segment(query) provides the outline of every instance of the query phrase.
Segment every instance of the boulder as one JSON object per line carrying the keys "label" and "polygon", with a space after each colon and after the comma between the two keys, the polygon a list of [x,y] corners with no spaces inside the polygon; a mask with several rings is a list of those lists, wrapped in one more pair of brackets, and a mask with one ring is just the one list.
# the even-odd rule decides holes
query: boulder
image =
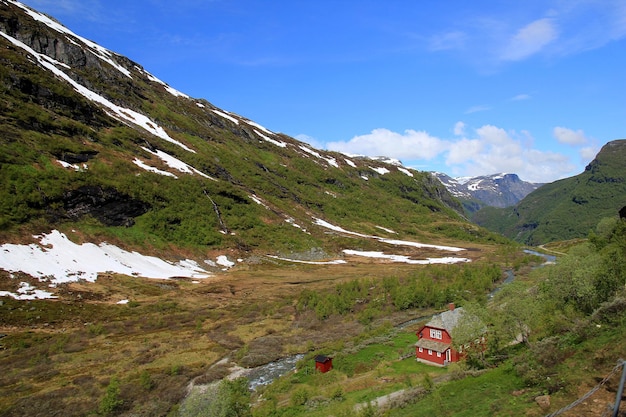
{"label": "boulder", "polygon": [[535,402],[544,410],[549,408],[551,404],[550,399],[550,395],[541,395],[543,396],[539,396],[535,397]]}

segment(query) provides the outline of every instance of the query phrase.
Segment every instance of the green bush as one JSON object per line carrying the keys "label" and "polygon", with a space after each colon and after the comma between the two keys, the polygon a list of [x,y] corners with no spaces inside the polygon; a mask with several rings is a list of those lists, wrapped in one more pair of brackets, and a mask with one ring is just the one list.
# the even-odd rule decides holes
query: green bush
{"label": "green bush", "polygon": [[98,409],[99,413],[106,416],[112,415],[115,412],[123,405],[123,401],[120,397],[120,385],[119,380],[114,376],[110,381],[110,382],[106,389],[105,395],[101,400]]}
{"label": "green bush", "polygon": [[295,406],[300,406],[306,404],[310,397],[310,394],[308,390],[304,387],[299,387],[301,388],[298,388],[292,393],[291,398],[291,404]]}

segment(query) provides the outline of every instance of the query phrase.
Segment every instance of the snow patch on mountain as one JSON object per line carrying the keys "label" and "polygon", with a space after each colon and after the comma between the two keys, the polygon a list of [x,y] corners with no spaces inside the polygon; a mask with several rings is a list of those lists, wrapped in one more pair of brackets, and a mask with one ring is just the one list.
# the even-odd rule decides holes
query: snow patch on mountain
{"label": "snow patch on mountain", "polygon": [[368,251],[344,250],[343,252],[347,255],[381,259],[388,260],[394,262],[400,262],[410,264],[418,264],[422,265],[433,264],[449,264],[469,262],[470,260],[466,258],[449,257],[437,258],[415,259],[411,259],[409,256],[388,254],[378,251]]}
{"label": "snow patch on mountain", "polygon": [[13,273],[20,272],[28,274],[42,281],[46,281],[52,284],[57,284],[82,280],[93,282],[97,279],[98,274],[107,273],[117,273],[132,276],[165,279],[175,277],[207,278],[211,276],[209,272],[201,268],[195,261],[187,260],[172,263],[156,257],[143,255],[137,252],[129,252],[105,242],[98,245],[91,243],[77,244],[69,240],[65,234],[54,230],[48,234],[33,236],[40,242],[27,245],[11,244],[7,243],[0,246],[0,268]]}
{"label": "snow patch on mountain", "polygon": [[275,135],[276,134],[263,126],[257,123],[250,120],[245,120],[245,122],[251,126],[255,127],[260,130],[261,130],[267,134],[271,135]]}
{"label": "snow patch on mountain", "polygon": [[370,168],[381,175],[384,175],[390,172],[387,168],[383,167],[371,167],[370,165]]}
{"label": "snow patch on mountain", "polygon": [[221,111],[214,109],[212,109],[213,112],[218,115],[238,125],[239,124],[239,120],[238,120],[232,116]]}
{"label": "snow patch on mountain", "polygon": [[303,145],[298,146],[304,151],[309,154],[314,156],[327,162],[331,165],[338,168],[339,166],[335,158],[322,156],[321,154]]}
{"label": "snow patch on mountain", "polygon": [[136,66],[135,69],[143,74],[152,81],[157,83],[163,85],[166,90],[167,91],[174,96],[179,97],[190,99],[188,95],[177,90],[173,88],[166,83],[156,77],[144,69]]}
{"label": "snow patch on mountain", "polygon": [[287,143],[280,141],[275,140],[260,132],[258,130],[254,130],[254,132],[266,141],[275,145],[276,146],[284,148],[287,147]]}
{"label": "snow patch on mountain", "polygon": [[165,171],[159,170],[158,168],[148,165],[136,157],[133,161],[134,164],[145,170],[149,172],[155,173],[160,175],[172,177],[176,179],[178,178],[175,174]]}
{"label": "snow patch on mountain", "polygon": [[389,239],[373,235],[368,235],[347,230],[339,226],[334,225],[328,222],[318,218],[314,218],[314,224],[338,232],[346,234],[365,238],[374,239],[386,244],[398,246],[404,246],[420,248],[428,248],[446,251],[452,251],[454,252],[467,250],[463,248],[447,246],[428,244],[410,241],[399,240],[393,239]]}
{"label": "snow patch on mountain", "polygon": [[29,283],[25,282],[20,282],[20,286],[17,290],[17,294],[9,291],[0,291],[0,297],[9,296],[17,300],[26,300],[49,299],[58,298],[58,297],[47,291],[37,289]]}
{"label": "snow patch on mountain", "polygon": [[20,41],[0,31],[0,35],[15,45],[23,49],[38,60],[40,64],[60,78],[67,82],[80,94],[90,100],[103,106],[108,110],[108,114],[117,119],[129,122],[133,124],[141,127],[152,134],[178,146],[190,152],[194,153],[196,152],[182,143],[170,137],[163,128],[148,118],[148,117],[133,110],[121,107],[116,105],[107,99],[92,91],[75,81],[61,70],[57,68],[58,62],[53,60],[45,55],[39,53]]}
{"label": "snow patch on mountain", "polygon": [[[520,179],[516,174],[506,173],[501,173],[490,175],[474,177],[461,177],[453,178],[443,173],[437,172],[430,173],[437,178],[447,189],[451,194],[459,199],[477,201],[484,205],[498,207],[506,207],[514,205],[531,192],[543,185],[541,184],[526,182]],[[472,207],[471,211],[475,211],[480,207]]]}
{"label": "snow patch on mountain", "polygon": [[181,172],[191,174],[197,174],[205,178],[217,181],[217,180],[178,159],[167,153],[160,150],[153,151],[145,147],[141,147],[146,151],[156,156],[162,160],[166,164],[170,167],[175,169]]}
{"label": "snow patch on mountain", "polygon": [[[89,50],[102,60],[108,63],[126,76],[132,79],[130,71],[122,66],[113,59],[113,52],[91,41],[76,34],[64,26],[45,15],[35,11],[29,8],[20,2],[9,0],[9,1],[22,9],[35,20],[44,24],[54,30],[67,36],[70,36],[77,39],[89,48]],[[68,37],[68,40],[75,43],[72,39]]]}
{"label": "snow patch on mountain", "polygon": [[88,166],[85,162],[81,165],[77,164],[71,164],[61,160],[57,160],[57,162],[65,168],[72,169],[73,169],[78,172],[84,171],[88,171]]}

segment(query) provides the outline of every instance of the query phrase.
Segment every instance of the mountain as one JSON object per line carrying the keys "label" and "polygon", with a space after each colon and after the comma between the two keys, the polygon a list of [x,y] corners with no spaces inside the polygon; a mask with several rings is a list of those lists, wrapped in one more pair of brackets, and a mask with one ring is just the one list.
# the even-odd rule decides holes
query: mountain
{"label": "mountain", "polygon": [[85,241],[116,240],[125,247],[161,251],[203,253],[207,250],[232,251],[234,257],[255,253],[286,254],[311,254],[312,247],[320,257],[345,249],[347,239],[359,247],[369,249],[389,247],[377,236],[403,236],[430,241],[490,239],[494,238],[464,220],[460,203],[430,174],[409,169],[396,162],[377,158],[351,157],[338,153],[319,150],[283,134],[271,131],[253,121],[177,91],[147,72],[141,65],[71,32],[58,22],[15,1],[0,2],[0,107],[0,231],[4,239],[57,229],[77,231]]}
{"label": "mountain", "polygon": [[[358,404],[378,391],[403,393],[412,404],[416,397],[434,400],[431,415],[441,410],[441,392],[457,399],[471,398],[470,385],[490,396],[475,394],[477,410],[498,410],[509,415],[537,415],[536,394],[553,393],[553,409],[572,401],[582,384],[592,386],[602,379],[624,350],[624,295],[586,321],[576,310],[579,297],[591,311],[606,299],[588,296],[624,288],[622,252],[613,251],[624,231],[605,247],[609,252],[584,258],[583,292],[569,292],[570,277],[542,282],[519,266],[536,261],[507,240],[465,220],[461,205],[435,177],[384,158],[353,157],[317,149],[201,99],[189,97],[151,75],[142,66],[73,33],[59,23],[14,1],[0,0],[0,351],[0,416],[204,416],[219,408],[221,415],[355,415]],[[456,385],[439,385],[434,396],[424,392],[445,369],[428,371],[404,354],[415,351],[415,328],[427,317],[455,300],[467,308],[491,308],[480,316],[495,333],[491,340],[486,373],[450,371]],[[267,363],[275,375],[277,360],[302,358],[296,371],[252,394],[241,377]],[[313,358],[320,353],[335,357],[333,375],[314,374]],[[514,268],[518,286],[505,287],[487,304],[484,299],[504,280],[503,268]],[[519,346],[510,346],[521,330],[533,337]],[[595,175],[617,178],[599,162]],[[562,371],[588,369],[586,380]],[[562,317],[576,324],[576,333],[566,331]],[[448,402],[448,411],[467,406]],[[559,261],[554,267],[580,264]],[[511,392],[522,393],[512,402]]]}
{"label": "mountain", "polygon": [[471,177],[461,177],[453,178],[444,173],[434,172],[431,174],[441,181],[451,194],[459,199],[468,213],[474,213],[484,206],[489,206],[502,208],[514,205],[531,192],[537,189],[541,184],[523,181],[515,174],[511,174],[503,173],[483,176]]}
{"label": "mountain", "polygon": [[606,143],[595,158],[581,174],[544,185],[528,195],[514,207],[504,209],[484,208],[475,214],[474,220],[481,225],[523,243],[537,245],[552,241],[586,237],[604,217],[617,217],[619,212],[626,204],[626,139],[620,139]]}

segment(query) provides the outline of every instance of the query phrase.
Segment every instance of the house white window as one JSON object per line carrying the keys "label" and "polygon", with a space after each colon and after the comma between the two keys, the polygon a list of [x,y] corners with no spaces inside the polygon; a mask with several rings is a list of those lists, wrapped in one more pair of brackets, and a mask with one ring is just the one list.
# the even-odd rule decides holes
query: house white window
{"label": "house white window", "polygon": [[437,357],[440,358],[441,356],[441,352],[437,352]]}
{"label": "house white window", "polygon": [[430,329],[430,337],[433,339],[442,339],[442,330]]}
{"label": "house white window", "polygon": [[423,352],[423,348],[421,347],[419,347],[419,352],[422,353]]}
{"label": "house white window", "polygon": [[428,355],[432,355],[432,351],[430,348],[428,351]]}

